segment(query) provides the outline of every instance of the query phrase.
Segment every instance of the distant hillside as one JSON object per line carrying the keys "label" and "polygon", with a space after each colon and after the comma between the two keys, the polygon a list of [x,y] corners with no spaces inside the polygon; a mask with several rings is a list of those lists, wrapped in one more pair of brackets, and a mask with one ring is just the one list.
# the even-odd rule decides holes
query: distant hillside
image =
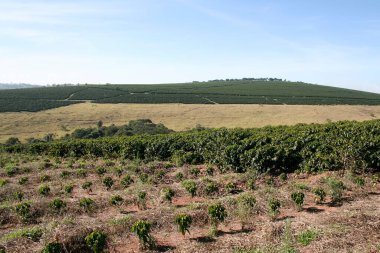
{"label": "distant hillside", "polygon": [[0,83],[0,90],[16,89],[29,88],[35,88],[40,86],[28,84],[12,84],[4,83]]}
{"label": "distant hillside", "polygon": [[304,83],[300,82],[289,82],[278,79],[250,79],[230,80],[215,80],[207,82],[199,82],[172,84],[137,85],[130,84],[126,85],[90,85],[43,87],[27,89],[7,90],[0,91],[0,112],[31,111],[38,111],[88,101],[95,103],[173,103],[196,104],[279,104],[302,105],[334,105],[338,104],[361,105],[380,105],[380,94]]}

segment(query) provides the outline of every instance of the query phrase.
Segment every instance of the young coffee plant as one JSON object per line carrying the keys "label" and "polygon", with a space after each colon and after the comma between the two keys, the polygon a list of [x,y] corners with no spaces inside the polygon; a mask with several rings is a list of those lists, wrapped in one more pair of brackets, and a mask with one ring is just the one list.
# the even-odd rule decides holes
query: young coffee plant
{"label": "young coffee plant", "polygon": [[149,179],[149,175],[146,173],[141,173],[139,176],[140,181],[143,183],[147,183]]}
{"label": "young coffee plant", "polygon": [[269,209],[269,213],[272,218],[272,219],[276,219],[277,217],[280,213],[281,203],[278,199],[272,199],[274,198],[270,199],[269,200],[268,205]]}
{"label": "young coffee plant", "polygon": [[86,245],[91,249],[93,253],[99,253],[103,252],[106,247],[106,234],[100,231],[93,231],[92,233],[88,234],[85,238]]}
{"label": "young coffee plant", "polygon": [[196,179],[200,173],[200,169],[196,167],[194,167],[190,169],[190,174],[193,175]]}
{"label": "young coffee plant", "polygon": [[356,176],[354,179],[354,182],[357,186],[362,187],[365,185],[365,180],[364,178],[360,176]]}
{"label": "young coffee plant", "polygon": [[57,198],[53,200],[49,205],[50,208],[54,211],[60,213],[58,212],[62,212],[62,210],[66,207],[66,203],[62,200],[58,198]]}
{"label": "young coffee plant", "polygon": [[122,178],[121,182],[121,185],[125,188],[126,188],[132,184],[134,182],[130,175],[126,175]]}
{"label": "young coffee plant", "polygon": [[112,205],[116,206],[120,206],[122,205],[124,200],[123,199],[120,195],[114,195],[116,196],[112,196],[110,202]]}
{"label": "young coffee plant", "polygon": [[164,200],[168,201],[170,204],[172,201],[172,200],[175,195],[175,191],[173,189],[169,188],[164,188],[162,191],[163,196]]}
{"label": "young coffee plant", "polygon": [[137,198],[137,204],[139,208],[139,209],[144,210],[146,209],[147,195],[148,194],[144,191],[140,191],[139,193],[138,191]]}
{"label": "young coffee plant", "polygon": [[327,182],[330,188],[331,198],[331,200],[333,204],[337,204],[341,202],[342,200],[343,192],[345,188],[344,183],[341,181],[334,178],[329,178]]}
{"label": "young coffee plant", "polygon": [[142,248],[147,249],[154,249],[155,245],[155,242],[152,236],[150,235],[151,225],[149,222],[142,220],[140,220],[136,222],[132,225],[131,232],[136,234],[139,239]]}
{"label": "young coffee plant", "polygon": [[49,195],[50,191],[50,187],[47,185],[41,185],[38,190],[41,195],[45,196]]}
{"label": "young coffee plant", "polygon": [[105,177],[103,180],[103,185],[107,188],[105,189],[110,190],[114,183],[113,179],[110,177]]}
{"label": "young coffee plant", "polygon": [[205,192],[207,195],[211,195],[218,192],[218,187],[217,183],[211,180],[205,180],[206,182],[205,188]]}
{"label": "young coffee plant", "polygon": [[93,184],[91,183],[93,182],[87,181],[82,184],[82,189],[88,190],[90,193],[92,190],[91,188]]}
{"label": "young coffee plant", "polygon": [[182,235],[185,236],[186,231],[187,232],[190,234],[190,233],[189,229],[192,223],[192,218],[190,215],[186,214],[178,214],[175,219],[175,221],[178,226],[178,228]]}
{"label": "young coffee plant", "polygon": [[240,195],[239,195],[237,199],[237,204],[236,213],[239,218],[241,222],[242,231],[243,230],[244,230],[247,223],[252,220],[253,215],[255,214],[256,200],[254,196],[252,194],[248,193],[244,193]]}
{"label": "young coffee plant", "polygon": [[247,188],[250,190],[255,190],[256,188],[256,179],[254,178],[249,178],[246,183]]}
{"label": "young coffee plant", "polygon": [[291,193],[291,198],[295,204],[297,208],[298,211],[302,211],[302,207],[304,202],[304,198],[305,196],[303,192],[295,192]]}
{"label": "young coffee plant", "polygon": [[15,193],[14,191],[14,197],[17,199],[15,200],[22,201],[23,197],[24,197],[24,193],[20,191],[16,191]]}
{"label": "young coffee plant", "polygon": [[210,218],[211,222],[211,226],[210,235],[213,236],[217,235],[218,230],[217,229],[219,224],[224,221],[227,216],[227,214],[225,208],[221,203],[217,203],[217,204],[210,205],[208,208],[208,214]]}
{"label": "young coffee plant", "polygon": [[106,168],[102,167],[97,167],[96,169],[96,173],[100,176],[102,176],[107,172]]}
{"label": "young coffee plant", "polygon": [[313,192],[316,197],[315,198],[315,202],[318,204],[320,204],[324,202],[326,195],[326,193],[323,188],[317,187],[319,188],[314,189],[314,191]]}
{"label": "young coffee plant", "polygon": [[50,181],[50,176],[46,175],[42,175],[40,178],[41,183],[42,182],[46,182]]}
{"label": "young coffee plant", "polygon": [[68,185],[64,186],[64,192],[67,194],[71,194],[73,190],[74,186],[70,184],[71,185]]}
{"label": "young coffee plant", "polygon": [[29,180],[28,177],[21,177],[18,181],[19,184],[21,185],[25,185],[28,181]]}
{"label": "young coffee plant", "polygon": [[283,182],[285,182],[288,178],[288,177],[286,173],[282,173],[279,175],[279,179]]}
{"label": "young coffee plant", "polygon": [[15,206],[15,210],[17,214],[21,217],[22,221],[24,222],[28,221],[31,217],[31,207],[29,203],[23,202],[25,203],[20,203]]}
{"label": "young coffee plant", "polygon": [[192,197],[196,196],[197,191],[197,187],[195,182],[191,180],[187,180],[182,182],[182,185],[185,189],[187,191],[191,194],[191,198]]}
{"label": "young coffee plant", "polygon": [[68,171],[62,171],[60,175],[62,178],[67,178],[72,174]]}
{"label": "young coffee plant", "polygon": [[176,173],[174,177],[177,182],[181,182],[183,180],[184,176],[182,172],[177,172],[179,173]]}
{"label": "young coffee plant", "polygon": [[116,175],[120,178],[122,175],[124,171],[123,168],[117,167],[116,166],[113,170]]}
{"label": "young coffee plant", "polygon": [[225,185],[225,190],[229,193],[236,193],[238,189],[237,188],[236,184],[232,182],[230,182]]}
{"label": "young coffee plant", "polygon": [[63,251],[63,247],[62,243],[56,242],[50,242],[52,243],[48,243],[42,250],[42,253],[61,253],[65,251]]}
{"label": "young coffee plant", "polygon": [[214,174],[214,168],[210,166],[208,166],[206,170],[206,174],[209,176],[213,176]]}
{"label": "young coffee plant", "polygon": [[78,177],[80,177],[85,178],[87,175],[87,173],[85,169],[79,169],[76,173]]}
{"label": "young coffee plant", "polygon": [[87,213],[92,211],[94,207],[95,201],[90,198],[81,198],[79,204],[82,209],[86,212],[87,212]]}

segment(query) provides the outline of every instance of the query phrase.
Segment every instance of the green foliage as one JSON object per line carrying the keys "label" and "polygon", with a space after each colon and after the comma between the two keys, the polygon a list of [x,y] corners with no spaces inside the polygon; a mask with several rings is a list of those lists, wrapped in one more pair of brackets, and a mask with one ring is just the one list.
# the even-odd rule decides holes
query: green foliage
{"label": "green foliage", "polygon": [[360,176],[356,176],[355,178],[354,176],[354,181],[357,186],[362,187],[365,185],[365,180],[364,178]]}
{"label": "green foliage", "polygon": [[67,178],[72,174],[68,171],[62,171],[60,175],[62,178]]}
{"label": "green foliage", "polygon": [[177,182],[181,182],[183,180],[184,176],[182,172],[177,172],[179,173],[176,173],[174,177]]}
{"label": "green foliage", "polygon": [[166,187],[168,188],[164,188],[163,191],[163,198],[170,203],[171,203],[173,198],[175,195],[175,191],[173,189]]}
{"label": "green foliage", "polygon": [[38,189],[38,191],[41,195],[45,196],[49,195],[49,194],[51,190],[49,186],[47,185],[40,185]]}
{"label": "green foliage", "polygon": [[131,229],[131,232],[135,233],[138,237],[143,248],[152,249],[155,247],[155,243],[153,237],[150,235],[151,225],[149,222],[141,220],[139,220],[134,223]]}
{"label": "green foliage", "polygon": [[342,201],[343,191],[345,190],[345,186],[343,182],[334,178],[328,178],[327,182],[328,186],[329,184],[332,201],[332,203],[336,204],[341,202]]}
{"label": "green foliage", "polygon": [[279,179],[284,182],[284,181],[288,180],[286,179],[288,178],[286,173],[282,173],[279,175]]}
{"label": "green foliage", "polygon": [[25,185],[29,180],[29,178],[27,177],[21,177],[18,181],[19,184],[21,185]]}
{"label": "green foliage", "polygon": [[92,233],[88,234],[85,238],[86,245],[95,253],[99,253],[103,252],[106,246],[106,234],[100,231],[93,231]]}
{"label": "green foliage", "polygon": [[291,220],[289,219],[287,219],[285,223],[285,226],[284,231],[281,238],[281,243],[279,251],[281,253],[296,253],[299,252],[295,249],[293,240],[294,240],[291,227]]}
{"label": "green foliage", "polygon": [[15,198],[19,201],[23,201],[22,200],[24,196],[24,193],[20,191],[18,191],[14,192],[14,194]]}
{"label": "green foliage", "polygon": [[19,238],[26,238],[36,242],[39,241],[43,234],[43,230],[37,227],[32,227],[34,228],[25,228],[18,230],[12,232],[6,235],[3,239],[8,240]]}
{"label": "green foliage", "polygon": [[82,184],[82,188],[85,189],[90,190],[93,184],[92,182],[88,181],[87,181]]}
{"label": "green foliage", "polygon": [[130,175],[125,175],[121,181],[121,185],[126,188],[131,184],[134,182]]}
{"label": "green foliage", "polygon": [[123,168],[117,167],[115,168],[114,169],[114,173],[119,177],[121,177],[124,171]]}
{"label": "green foliage", "polygon": [[225,186],[225,190],[229,193],[235,193],[238,189],[235,183],[231,182],[228,182]]}
{"label": "green foliage", "polygon": [[178,214],[175,219],[175,221],[178,226],[178,228],[182,235],[185,236],[186,231],[187,232],[190,234],[190,233],[189,229],[192,223],[192,218],[190,215],[186,214]]}
{"label": "green foliage", "polygon": [[49,243],[43,248],[42,253],[59,253],[63,252],[63,247],[62,243],[56,242],[51,242]]}
{"label": "green foliage", "polygon": [[111,197],[110,203],[113,205],[118,206],[122,205],[124,200],[123,199],[120,195],[115,195]]}
{"label": "green foliage", "polygon": [[251,190],[255,190],[256,188],[256,179],[254,178],[249,178],[246,183],[248,189]]}
{"label": "green foliage", "polygon": [[68,194],[72,193],[74,186],[70,184],[71,185],[68,185],[64,186],[64,192]]}
{"label": "green foliage", "polygon": [[99,176],[103,176],[107,171],[105,167],[98,167],[96,168],[96,172]]}
{"label": "green foliage", "polygon": [[140,191],[139,193],[138,191],[137,198],[137,204],[139,208],[143,210],[146,209],[147,195],[148,194],[144,191]]}
{"label": "green foliage", "polygon": [[31,205],[29,203],[25,202],[24,203],[20,203],[15,206],[15,210],[16,212],[21,218],[24,222],[28,221],[31,217]]}
{"label": "green foliage", "polygon": [[304,201],[305,194],[302,192],[292,192],[291,194],[291,198],[296,205],[297,206],[297,210],[300,211],[302,210],[302,208]]}
{"label": "green foliage", "polygon": [[211,180],[205,180],[206,184],[205,187],[205,191],[207,195],[210,195],[218,192],[218,187],[217,183]]}
{"label": "green foliage", "polygon": [[269,214],[273,217],[271,218],[275,218],[280,214],[281,202],[277,199],[271,198],[272,199],[269,199],[268,204],[269,210]]}
{"label": "green foliage", "polygon": [[302,231],[297,237],[297,242],[301,244],[303,246],[307,246],[313,241],[317,238],[318,234],[318,232],[314,230],[309,229],[309,230]]}
{"label": "green foliage", "polygon": [[58,198],[54,199],[51,203],[50,201],[49,207],[55,211],[57,212],[61,212],[66,206],[66,203],[61,199]]}
{"label": "green foliage", "polygon": [[110,177],[106,177],[103,179],[103,183],[104,185],[107,189],[108,190],[113,186],[114,182],[112,178]]}
{"label": "green foliage", "polygon": [[75,173],[80,177],[85,178],[87,175],[87,173],[85,169],[80,169]]}
{"label": "green foliage", "polygon": [[220,203],[215,203],[217,204],[210,205],[208,208],[208,214],[211,220],[212,227],[211,232],[212,235],[215,235],[217,232],[217,227],[219,223],[224,221],[227,216],[227,213],[225,207]]}
{"label": "green foliage", "polygon": [[12,164],[8,164],[5,168],[5,173],[10,177],[11,177],[18,173],[19,172],[19,168],[16,165]]}
{"label": "green foliage", "polygon": [[323,188],[317,187],[319,188],[314,189],[314,191],[313,192],[316,197],[315,200],[316,203],[321,203],[325,200],[326,194],[326,193]]}
{"label": "green foliage", "polygon": [[93,210],[95,202],[90,198],[81,198],[79,204],[82,209],[86,212],[91,212]]}
{"label": "green foliage", "polygon": [[192,197],[196,196],[197,190],[197,186],[195,182],[191,180],[187,180],[182,182],[182,185],[185,189],[187,191],[191,194]]}
{"label": "green foliage", "polygon": [[42,175],[41,177],[40,175],[40,180],[41,182],[45,182],[50,181],[50,176],[46,175]]}
{"label": "green foliage", "polygon": [[200,173],[200,169],[196,167],[192,167],[190,170],[190,174],[194,176],[194,177],[198,177],[198,176]]}
{"label": "green foliage", "polygon": [[251,194],[249,193],[243,193],[238,196],[237,201],[237,208],[235,209],[236,213],[240,220],[242,225],[243,230],[245,226],[248,221],[252,220],[252,216],[255,214],[256,201],[255,197]]}
{"label": "green foliage", "polygon": [[0,187],[3,187],[9,183],[9,180],[5,179],[0,179]]}

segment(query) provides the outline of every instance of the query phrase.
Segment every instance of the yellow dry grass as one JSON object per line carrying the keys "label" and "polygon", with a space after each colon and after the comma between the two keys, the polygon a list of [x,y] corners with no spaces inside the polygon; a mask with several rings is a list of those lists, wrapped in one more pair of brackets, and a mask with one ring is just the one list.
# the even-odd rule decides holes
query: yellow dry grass
{"label": "yellow dry grass", "polygon": [[53,133],[60,137],[77,128],[93,126],[101,119],[105,125],[114,124],[118,125],[125,124],[129,121],[135,119],[149,118],[156,123],[162,123],[173,130],[184,130],[193,128],[198,124],[207,127],[224,127],[231,128],[236,127],[249,128],[270,125],[291,125],[299,123],[324,123],[329,121],[352,120],[362,121],[373,119],[380,119],[380,106],[352,106],[346,105],[326,106],[304,105],[240,105],[220,104],[214,105],[190,104],[106,104],[84,103],[38,112],[0,113],[0,142],[4,141],[13,135],[23,140],[30,137],[39,138],[49,133]]}

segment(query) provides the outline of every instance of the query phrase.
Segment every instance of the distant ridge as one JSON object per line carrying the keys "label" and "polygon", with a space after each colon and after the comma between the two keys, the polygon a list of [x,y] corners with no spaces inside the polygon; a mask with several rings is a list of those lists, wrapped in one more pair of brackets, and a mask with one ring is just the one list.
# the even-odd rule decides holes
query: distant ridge
{"label": "distant ridge", "polygon": [[16,89],[29,88],[36,88],[41,86],[36,85],[21,83],[0,83],[0,90]]}

